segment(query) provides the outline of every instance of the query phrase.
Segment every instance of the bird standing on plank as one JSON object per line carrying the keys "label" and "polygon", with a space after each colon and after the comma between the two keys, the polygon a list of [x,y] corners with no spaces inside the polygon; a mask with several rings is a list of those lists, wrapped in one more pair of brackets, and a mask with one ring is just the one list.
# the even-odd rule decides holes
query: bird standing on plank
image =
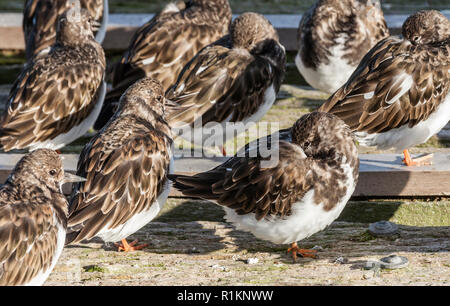
{"label": "bird standing on plank", "polygon": [[84,135],[93,125],[101,109],[107,85],[103,82],[106,62],[102,47],[95,41],[91,27],[91,18],[85,10],[73,7],[59,18],[56,41],[47,53],[42,52],[32,58],[26,65],[11,89],[6,110],[0,117],[0,146],[6,151],[17,149],[25,149],[34,150],[40,148],[46,148],[57,150]]}
{"label": "bird standing on plank", "polygon": [[[180,136],[198,145],[204,145],[206,140],[219,146],[223,146],[227,139],[234,137],[249,128],[249,123],[258,122],[266,113],[274,103],[284,77],[286,59],[285,48],[280,44],[278,34],[270,22],[262,15],[255,13],[244,13],[233,21],[230,30],[230,34],[199,52],[185,67],[179,76],[177,82],[166,92],[166,98],[171,101],[167,117],[171,127],[177,130],[183,130],[187,128],[187,132]],[[194,135],[199,133],[200,137],[192,137],[192,130]]]}
{"label": "bird standing on plank", "polygon": [[333,93],[345,83],[356,68],[363,56],[379,41],[389,36],[389,32],[379,0],[320,0],[304,14],[301,20],[298,31],[298,52],[295,62],[300,73],[311,86],[326,93]]}
{"label": "bird standing on plank", "polygon": [[363,59],[346,84],[339,89],[319,110],[329,112],[345,121],[355,133],[360,144],[366,146],[374,146],[380,149],[394,148],[398,150],[404,150],[404,161],[407,166],[430,164],[431,156],[414,160],[406,149],[425,142],[443,128],[450,119],[450,22],[441,12],[430,10],[415,13],[404,22],[402,30],[403,38],[389,37],[378,43]]}

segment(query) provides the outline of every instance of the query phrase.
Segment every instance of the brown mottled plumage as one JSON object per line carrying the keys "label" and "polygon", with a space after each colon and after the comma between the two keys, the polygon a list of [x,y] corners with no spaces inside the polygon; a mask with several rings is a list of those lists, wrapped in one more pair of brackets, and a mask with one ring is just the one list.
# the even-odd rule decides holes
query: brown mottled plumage
{"label": "brown mottled plumage", "polygon": [[[27,148],[31,150],[44,147],[56,150],[82,136],[92,125],[100,109],[106,88],[103,81],[105,68],[105,59],[103,49],[95,40],[91,31],[90,18],[86,11],[78,12],[73,8],[60,17],[56,41],[48,53],[42,53],[34,57],[27,64],[13,85],[9,95],[7,109],[0,117],[0,144],[5,151]],[[63,135],[69,132],[72,134]]]}
{"label": "brown mottled plumage", "polygon": [[169,4],[164,10],[138,29],[131,41],[130,45],[120,61],[114,67],[112,81],[113,89],[107,94],[104,107],[95,125],[95,129],[100,129],[107,122],[114,112],[117,102],[124,91],[137,80],[145,76],[154,78],[160,81],[165,90],[176,81],[177,76],[192,57],[203,48],[212,43],[227,33],[231,20],[231,9],[227,0],[192,0],[190,1],[178,1],[177,5]]}
{"label": "brown mottled plumage", "polygon": [[358,67],[346,84],[339,89],[319,110],[335,114],[344,120],[356,134],[361,144],[383,148],[393,147],[400,150],[425,142],[430,137],[439,131],[450,119],[450,21],[443,15],[437,11],[421,11],[409,17],[403,25],[403,39],[392,37],[387,38],[378,43],[363,59]]}
{"label": "brown mottled plumage", "polygon": [[69,174],[64,174],[61,160],[58,154],[52,150],[40,149],[25,156],[18,162],[4,185],[0,186],[0,286],[9,285],[41,285],[46,279],[56,263],[64,245],[67,217],[67,201],[61,190],[61,185],[65,182],[75,181],[81,179]]}
{"label": "brown mottled plumage", "polygon": [[[300,23],[298,31],[298,56],[296,60],[297,66],[310,85],[322,91],[332,93],[344,83],[357,66],[364,55],[380,40],[389,36],[389,31],[385,21],[379,0],[320,0],[305,13]],[[327,72],[339,75],[329,76]],[[335,69],[333,65],[340,66]]]}
{"label": "brown mottled plumage", "polygon": [[[243,151],[212,170],[192,176],[172,175],[168,177],[175,182],[174,186],[186,195],[214,201],[225,208],[227,220],[233,222],[241,229],[249,231],[259,238],[278,243],[291,243],[304,238],[322,229],[333,221],[339,215],[356,186],[359,165],[358,152],[353,140],[351,132],[341,119],[329,114],[315,112],[301,117],[291,128],[248,144]],[[266,148],[271,148],[271,156],[262,154]]]}
{"label": "brown mottled plumage", "polygon": [[[27,60],[39,52],[52,46],[56,40],[56,32],[58,16],[62,15],[76,0],[26,0],[24,8],[23,29],[25,38],[26,52],[26,56]],[[108,16],[108,0],[80,0],[80,7],[87,10],[92,18],[96,22],[93,28],[93,32],[98,42],[102,43],[105,33],[106,23]]]}
{"label": "brown mottled plumage", "polygon": [[[172,155],[171,150],[172,141],[170,128],[164,119],[164,92],[161,84],[153,79],[147,78],[137,82],[129,88],[121,98],[118,111],[103,129],[84,147],[79,159],[77,174],[86,177],[87,181],[74,187],[70,201],[67,243],[74,243],[97,236],[101,237],[105,242],[112,242],[124,239],[142,227],[154,217],[166,200],[160,197],[168,197],[168,186],[167,176],[171,162]],[[138,220],[132,219],[140,214],[146,215],[150,214],[149,220],[140,225]],[[129,230],[123,228],[137,226]]]}
{"label": "brown mottled plumage", "polygon": [[254,13],[244,13],[232,23],[230,34],[199,52],[184,68],[177,81],[167,92],[165,97],[173,103],[168,109],[167,119],[172,127],[179,127],[192,126],[195,120],[202,120],[202,125],[212,122],[241,122],[247,120],[257,122],[261,118],[274,102],[284,77],[286,60],[284,47],[280,44],[277,32],[264,16]]}

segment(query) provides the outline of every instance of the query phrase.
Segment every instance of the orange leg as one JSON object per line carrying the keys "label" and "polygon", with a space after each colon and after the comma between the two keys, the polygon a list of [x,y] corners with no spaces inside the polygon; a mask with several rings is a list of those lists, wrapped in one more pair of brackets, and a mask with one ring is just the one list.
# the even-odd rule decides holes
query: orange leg
{"label": "orange leg", "polygon": [[59,149],[54,151],[56,152],[56,153],[60,155],[61,155],[61,151]]}
{"label": "orange leg", "polygon": [[121,251],[128,252],[133,251],[140,250],[149,245],[147,244],[137,245],[138,241],[136,240],[130,243],[128,243],[126,239],[122,239],[121,243],[115,243],[115,246],[118,247],[118,248],[119,253]]}
{"label": "orange leg", "polygon": [[288,249],[287,253],[288,253],[292,252],[292,256],[295,263],[297,259],[297,255],[299,255],[302,257],[317,258],[317,251],[308,249],[300,249],[295,241],[294,243],[292,243],[290,248]]}
{"label": "orange leg", "polygon": [[226,149],[224,144],[223,146],[222,144],[221,148],[223,156],[226,157],[227,155]]}
{"label": "orange leg", "polygon": [[431,160],[433,155],[432,154],[426,155],[425,156],[414,159],[412,159],[408,150],[406,148],[403,152],[404,156],[403,162],[407,165],[405,166],[419,166],[430,165],[432,164]]}

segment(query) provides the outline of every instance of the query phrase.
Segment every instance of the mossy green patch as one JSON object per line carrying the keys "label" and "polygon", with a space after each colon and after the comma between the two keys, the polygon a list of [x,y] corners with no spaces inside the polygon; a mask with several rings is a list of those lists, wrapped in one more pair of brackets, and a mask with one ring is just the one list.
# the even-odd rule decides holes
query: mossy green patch
{"label": "mossy green patch", "polygon": [[[401,199],[395,200],[383,199],[363,201],[350,201],[338,219],[338,221],[342,221],[364,223],[370,223],[385,220],[408,226],[450,226],[450,199],[443,198],[430,201]],[[209,201],[182,199],[169,199],[159,216],[154,220],[158,222],[166,222],[181,221],[185,222],[200,221],[214,221],[223,222],[224,212],[221,207]],[[256,251],[265,251],[265,246],[258,246]],[[271,249],[267,251],[281,251],[281,249]]]}
{"label": "mossy green patch", "polygon": [[203,221],[216,221],[223,222],[224,210],[219,206],[211,202],[205,201],[196,200],[176,199],[169,199],[157,218],[153,221],[160,222],[167,222],[180,221],[184,222]]}
{"label": "mossy green patch", "polygon": [[365,242],[369,241],[374,240],[377,238],[373,236],[367,231],[365,231],[351,237],[350,236],[350,240],[358,242]]}
{"label": "mossy green patch", "polygon": [[108,270],[104,268],[97,265],[91,265],[83,267],[83,268],[85,272],[94,273],[92,272],[106,273],[107,271]]}
{"label": "mossy green patch", "polygon": [[359,201],[350,201],[345,208],[338,220],[341,221],[370,223],[385,220],[400,224],[411,226],[450,226],[450,200],[445,199],[427,202],[423,200],[381,200]]}

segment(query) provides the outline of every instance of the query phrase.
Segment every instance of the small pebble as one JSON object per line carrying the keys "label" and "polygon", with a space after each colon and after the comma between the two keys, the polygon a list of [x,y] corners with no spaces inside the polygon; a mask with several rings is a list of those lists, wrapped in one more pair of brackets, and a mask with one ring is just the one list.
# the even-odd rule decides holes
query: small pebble
{"label": "small pebble", "polygon": [[321,251],[325,250],[324,249],[324,248],[318,245],[317,245],[313,247],[312,250]]}
{"label": "small pebble", "polygon": [[373,223],[369,225],[368,231],[372,236],[379,237],[386,237],[394,235],[398,233],[398,225],[394,223],[387,221],[378,221],[380,222]]}
{"label": "small pebble", "polygon": [[381,265],[380,262],[371,260],[370,260],[368,261],[367,261],[364,267],[365,270],[373,270],[380,269]]}
{"label": "small pebble", "polygon": [[399,269],[408,266],[409,262],[407,258],[402,256],[394,255],[390,255],[392,256],[385,257],[381,259],[380,258],[381,268],[386,269]]}
{"label": "small pebble", "polygon": [[259,261],[259,259],[257,258],[248,258],[247,260],[247,264],[254,265],[252,264],[257,264]]}
{"label": "small pebble", "polygon": [[375,261],[371,260],[367,261],[364,267],[365,270],[369,270],[390,269],[397,269],[406,267],[409,263],[407,258],[402,256],[392,255],[391,256],[385,257],[379,260],[380,261]]}
{"label": "small pebble", "polygon": [[199,251],[196,247],[192,247],[194,248],[190,249],[188,253],[201,253],[200,250]]}
{"label": "small pebble", "polygon": [[363,279],[369,279],[373,278],[373,273],[369,272],[367,272],[363,274]]}
{"label": "small pebble", "polygon": [[212,269],[218,269],[216,270],[226,271],[226,268],[217,264],[210,266]]}
{"label": "small pebble", "polygon": [[344,264],[348,263],[348,259],[343,257],[339,257],[333,262],[336,263],[340,264]]}

